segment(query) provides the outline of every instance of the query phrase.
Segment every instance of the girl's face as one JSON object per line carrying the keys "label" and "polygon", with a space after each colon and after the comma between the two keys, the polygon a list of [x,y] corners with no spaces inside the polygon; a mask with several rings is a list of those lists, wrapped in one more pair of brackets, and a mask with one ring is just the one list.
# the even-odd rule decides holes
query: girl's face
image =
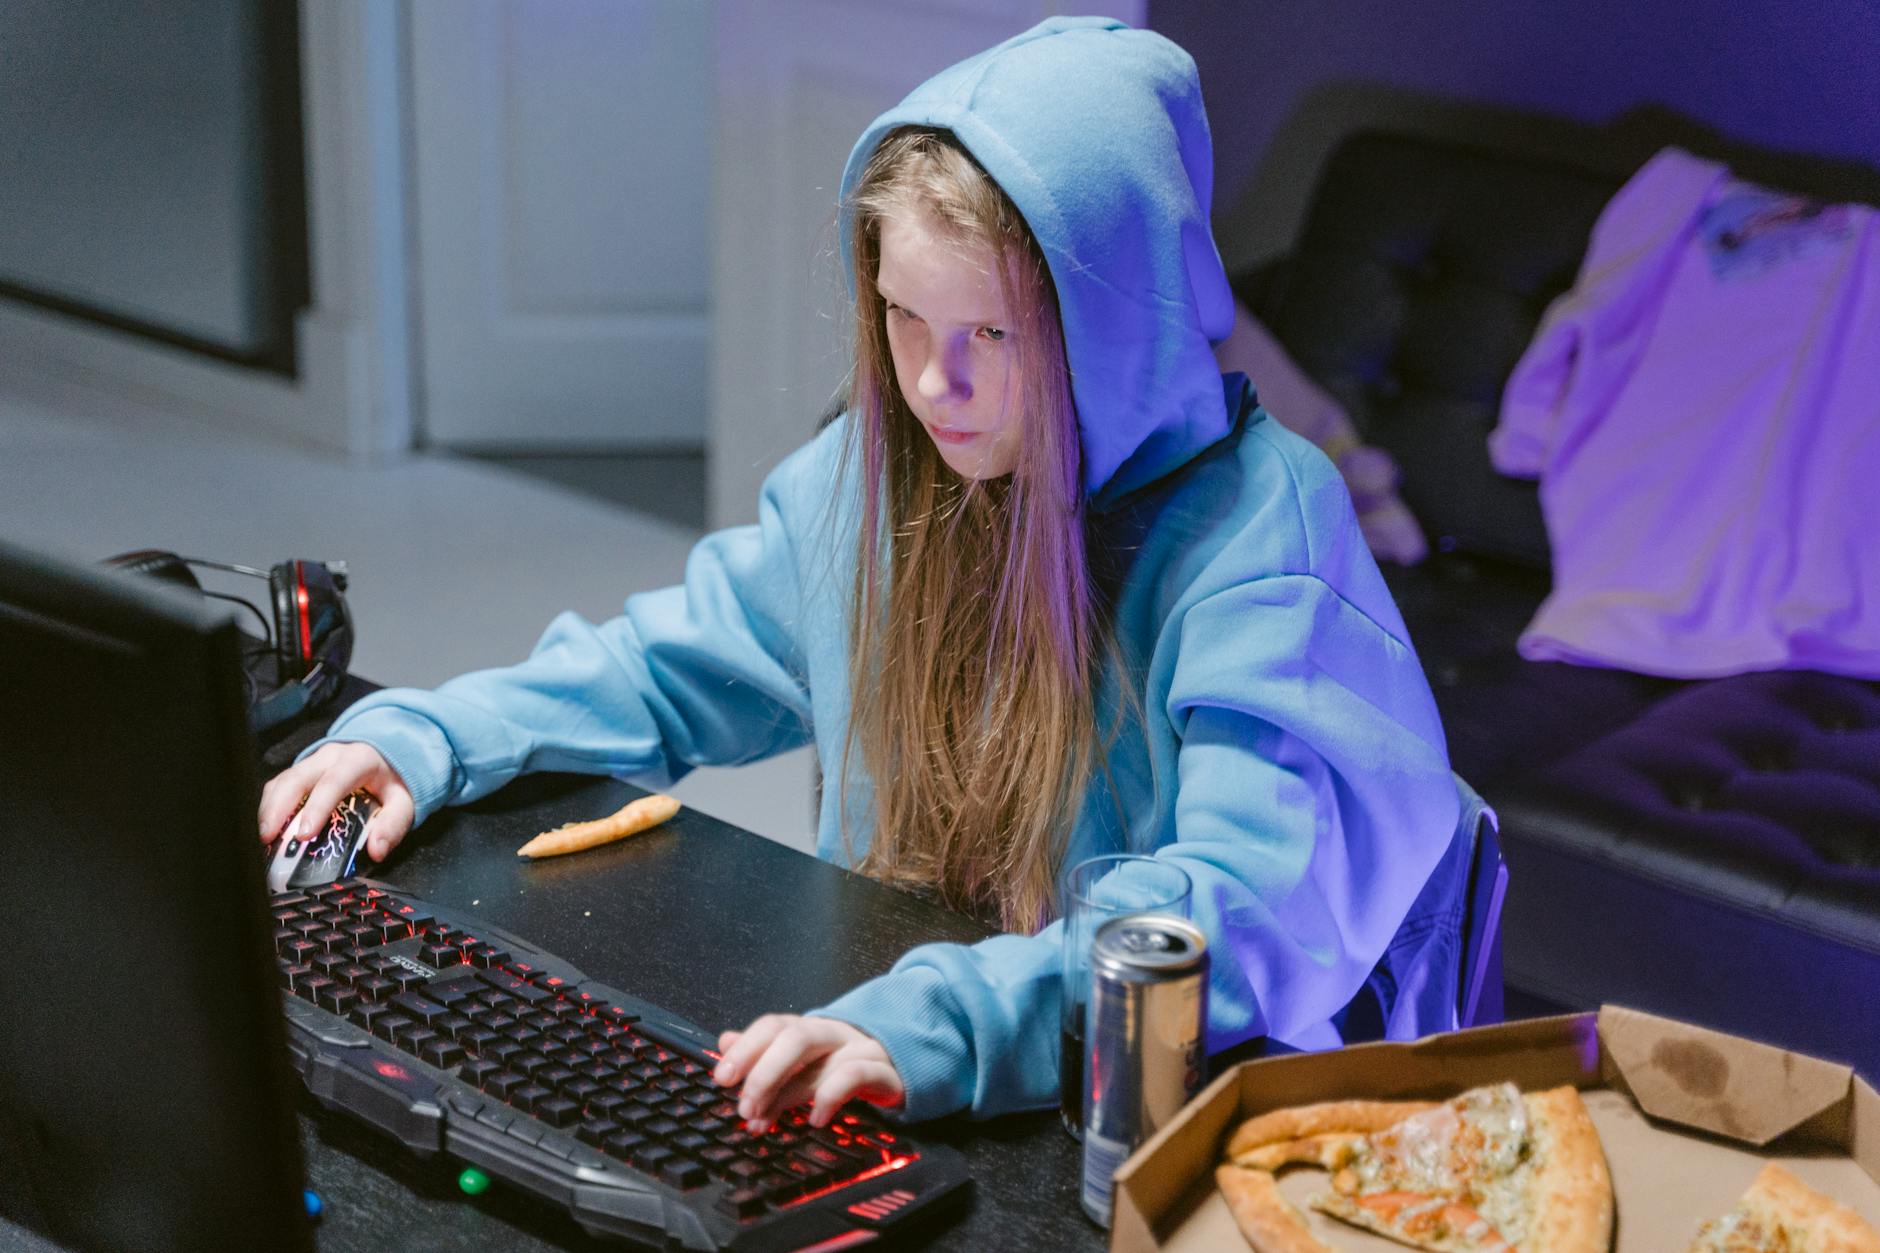
{"label": "girl's face", "polygon": [[945,463],[966,479],[989,480],[1011,474],[1017,465],[1020,437],[1012,328],[997,279],[998,253],[984,245],[963,245],[944,238],[925,215],[882,219],[877,287],[884,303],[887,332],[899,388]]}

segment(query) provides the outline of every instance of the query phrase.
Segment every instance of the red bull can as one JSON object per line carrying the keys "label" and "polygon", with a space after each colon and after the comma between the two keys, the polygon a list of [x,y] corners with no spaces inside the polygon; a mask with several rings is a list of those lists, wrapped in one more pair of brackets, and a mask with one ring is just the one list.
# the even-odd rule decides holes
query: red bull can
{"label": "red bull can", "polygon": [[1087,1007],[1081,1203],[1091,1219],[1107,1229],[1111,1222],[1113,1173],[1131,1153],[1172,1118],[1201,1087],[1205,1078],[1208,956],[1205,937],[1195,925],[1172,915],[1144,914],[1111,919],[1098,930],[1092,945],[1090,994]]}

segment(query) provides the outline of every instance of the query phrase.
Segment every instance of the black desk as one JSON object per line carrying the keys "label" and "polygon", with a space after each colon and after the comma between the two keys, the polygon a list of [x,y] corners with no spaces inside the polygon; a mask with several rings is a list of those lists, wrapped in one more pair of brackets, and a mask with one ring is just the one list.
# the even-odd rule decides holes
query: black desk
{"label": "black desk", "polygon": [[[909,947],[928,940],[973,941],[987,934],[977,923],[687,808],[659,830],[583,854],[531,864],[515,858],[515,849],[540,830],[610,812],[640,793],[624,783],[579,776],[531,776],[473,806],[443,810],[410,836],[374,875],[444,905],[467,910],[570,961],[594,978],[645,997],[712,1030],[743,1026],[760,1013],[812,1009],[886,968]],[[499,1185],[473,1200],[456,1189],[457,1163],[424,1160],[304,1097],[300,1122],[310,1185],[326,1203],[318,1247],[330,1251],[619,1248],[587,1237],[564,1211]],[[1079,1148],[1060,1128],[1055,1110],[977,1122],[958,1117],[923,1126],[918,1134],[962,1150],[975,1180],[967,1202],[906,1247],[959,1250],[1101,1250],[1108,1237],[1085,1218],[1078,1203]],[[271,774],[317,733],[306,727],[269,749],[265,762]],[[354,682],[341,699],[355,699],[370,687]]]}

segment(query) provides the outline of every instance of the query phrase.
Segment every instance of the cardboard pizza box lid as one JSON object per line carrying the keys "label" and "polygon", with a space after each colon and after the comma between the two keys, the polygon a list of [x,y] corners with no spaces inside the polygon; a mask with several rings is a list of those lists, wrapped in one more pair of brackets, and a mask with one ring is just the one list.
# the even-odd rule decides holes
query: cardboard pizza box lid
{"label": "cardboard pizza box lid", "polygon": [[1850,1067],[1633,1010],[1608,1005],[1597,1013],[1599,1037],[1626,1090],[1645,1113],[1760,1147],[1848,1099],[1853,1072]]}
{"label": "cardboard pizza box lid", "polygon": [[[1442,1098],[1478,1084],[1511,1080],[1526,1091],[1568,1083],[1581,1087],[1613,1172],[1618,1221],[1615,1253],[1687,1247],[1702,1219],[1726,1212],[1765,1160],[1779,1160],[1823,1190],[1880,1224],[1880,1094],[1847,1067],[1637,1011],[1606,1006],[1601,1012],[1519,1022],[1440,1035],[1409,1043],[1376,1044],[1248,1061],[1221,1075],[1118,1169],[1111,1253],[1216,1253],[1247,1248],[1213,1185],[1212,1173],[1231,1130],[1244,1118],[1275,1108],[1334,1098]],[[1402,1247],[1312,1214],[1320,1238],[1340,1249],[1386,1251]],[[1282,1176],[1281,1189],[1298,1205],[1324,1182],[1309,1169]]]}

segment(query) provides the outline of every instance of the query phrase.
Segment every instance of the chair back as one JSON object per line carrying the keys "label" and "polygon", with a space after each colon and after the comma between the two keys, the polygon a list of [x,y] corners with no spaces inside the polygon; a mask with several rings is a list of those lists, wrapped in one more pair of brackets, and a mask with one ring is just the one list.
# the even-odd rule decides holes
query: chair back
{"label": "chair back", "polygon": [[1460,776],[1454,778],[1461,806],[1450,843],[1367,981],[1332,1022],[1346,1044],[1382,1039],[1409,1040],[1437,1032],[1501,1021],[1504,1009],[1500,923],[1509,875],[1499,848],[1496,815]]}
{"label": "chair back", "polygon": [[1504,1015],[1501,930],[1501,918],[1509,876],[1499,845],[1496,821],[1493,811],[1484,806],[1477,820],[1463,925],[1462,965],[1458,1001],[1458,1025],[1464,1028],[1501,1022]]}

